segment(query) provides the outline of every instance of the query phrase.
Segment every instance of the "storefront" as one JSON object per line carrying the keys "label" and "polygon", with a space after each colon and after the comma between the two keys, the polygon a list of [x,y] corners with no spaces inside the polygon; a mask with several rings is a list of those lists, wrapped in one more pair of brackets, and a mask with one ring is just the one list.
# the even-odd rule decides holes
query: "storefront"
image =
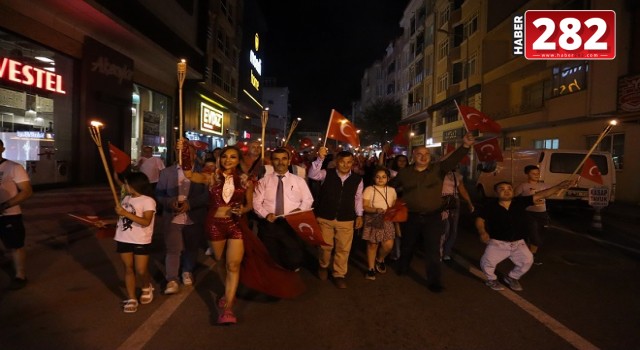
{"label": "storefront", "polygon": [[74,101],[74,60],[51,49],[6,31],[0,30],[0,138],[4,141],[5,150],[3,157],[19,163],[26,168],[34,185],[56,183],[64,183],[69,181],[69,169],[72,153],[72,140],[71,129]]}
{"label": "storefront", "polygon": [[185,136],[191,140],[196,140],[207,143],[209,150],[235,144],[241,136],[236,131],[236,113],[232,102],[228,101],[203,87],[196,82],[189,82],[185,84],[184,121],[184,128]]}
{"label": "storefront", "polygon": [[167,165],[168,157],[167,145],[172,143],[170,132],[172,122],[169,118],[172,104],[172,100],[170,97],[153,90],[134,83],[133,88],[131,114],[132,112],[131,127],[131,149],[124,152],[130,153],[134,159],[141,154],[142,147],[147,146],[153,147],[154,151],[154,155],[162,159]]}

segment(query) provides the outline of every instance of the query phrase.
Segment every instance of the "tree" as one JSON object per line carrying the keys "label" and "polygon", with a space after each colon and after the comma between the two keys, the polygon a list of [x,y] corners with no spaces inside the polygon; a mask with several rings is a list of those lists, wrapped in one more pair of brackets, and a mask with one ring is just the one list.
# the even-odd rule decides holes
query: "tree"
{"label": "tree", "polygon": [[397,123],[401,120],[402,108],[400,104],[397,100],[387,98],[381,98],[376,100],[363,111],[362,121],[356,122],[356,126],[363,131],[360,133],[361,145],[370,145],[374,143],[391,141],[397,131]]}

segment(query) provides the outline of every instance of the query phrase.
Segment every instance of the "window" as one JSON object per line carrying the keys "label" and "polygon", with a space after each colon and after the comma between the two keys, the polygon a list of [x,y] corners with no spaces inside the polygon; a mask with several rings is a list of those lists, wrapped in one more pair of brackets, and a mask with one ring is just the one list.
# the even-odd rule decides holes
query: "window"
{"label": "window", "polygon": [[439,60],[444,58],[448,56],[449,52],[449,39],[447,38],[439,43],[438,50],[438,58]]}
{"label": "window", "polygon": [[[611,153],[615,168],[619,170],[623,169],[624,152],[624,148],[625,134],[617,133],[619,134],[611,134],[605,137],[597,147],[596,150],[601,151],[609,152]],[[597,139],[599,135],[587,136],[587,148],[590,149],[593,145]]]}
{"label": "window", "polygon": [[425,65],[425,75],[428,76],[432,75],[433,65],[433,55],[434,54],[430,53],[426,55],[424,59]]}
{"label": "window", "polygon": [[395,61],[394,61],[390,63],[387,68],[387,74],[391,74],[391,73],[395,72]]}
{"label": "window", "polygon": [[446,91],[449,85],[449,79],[448,72],[445,72],[445,73],[439,76],[438,79],[438,83],[437,92],[440,93]]}
{"label": "window", "polygon": [[474,53],[469,56],[467,63],[467,69],[465,72],[465,77],[473,75],[475,75],[477,70],[477,53]]}
{"label": "window", "polygon": [[446,24],[449,20],[450,16],[450,8],[448,4],[440,13],[439,16],[439,26],[441,27]]}
{"label": "window", "polygon": [[457,62],[453,64],[452,84],[456,84],[462,81],[463,77],[463,62]]}
{"label": "window", "polygon": [[536,149],[558,149],[559,147],[559,139],[543,139],[539,140],[534,140],[534,145],[532,146]]}
{"label": "window", "polygon": [[[585,154],[573,153],[553,153],[551,155],[549,168],[550,172],[555,173],[572,174],[584,158]],[[602,175],[608,175],[609,169],[606,156],[601,155],[591,155],[590,157],[596,164],[599,170]]]}
{"label": "window", "polygon": [[478,27],[478,18],[476,13],[471,19],[464,24],[464,34],[465,38],[469,37],[477,31]]}
{"label": "window", "polygon": [[543,82],[537,82],[523,87],[522,94],[522,105],[521,109],[524,111],[542,107],[543,103]]}
{"label": "window", "polygon": [[554,97],[564,95],[581,91],[587,87],[587,82],[588,62],[572,62],[561,66],[552,67],[552,94]]}

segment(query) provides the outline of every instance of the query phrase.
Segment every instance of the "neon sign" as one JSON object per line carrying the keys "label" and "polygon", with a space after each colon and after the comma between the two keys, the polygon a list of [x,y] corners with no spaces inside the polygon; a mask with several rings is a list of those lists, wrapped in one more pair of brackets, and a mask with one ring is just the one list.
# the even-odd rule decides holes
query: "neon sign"
{"label": "neon sign", "polygon": [[201,130],[214,133],[214,134],[223,135],[223,112],[216,109],[211,106],[201,102]]}
{"label": "neon sign", "polygon": [[7,58],[2,58],[0,69],[0,78],[45,90],[62,94],[67,94],[63,89],[63,83],[62,76],[46,70],[29,65]]}

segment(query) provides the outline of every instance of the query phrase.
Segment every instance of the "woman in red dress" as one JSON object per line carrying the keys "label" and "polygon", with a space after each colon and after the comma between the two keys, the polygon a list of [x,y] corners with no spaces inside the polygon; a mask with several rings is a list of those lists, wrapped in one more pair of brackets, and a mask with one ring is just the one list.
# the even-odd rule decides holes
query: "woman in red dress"
{"label": "woman in red dress", "polygon": [[[299,276],[276,265],[270,257],[262,244],[247,226],[246,213],[252,211],[253,183],[246,174],[243,174],[240,166],[242,159],[241,153],[237,148],[231,146],[223,148],[218,161],[218,169],[214,174],[200,173],[184,170],[185,176],[194,182],[210,184],[210,204],[205,228],[216,262],[224,262],[224,269],[217,263],[219,273],[225,286],[224,296],[218,300],[219,315],[218,324],[232,324],[238,322],[232,310],[239,281],[246,286],[276,297],[291,298],[301,294],[304,288]],[[190,162],[185,160],[183,151],[183,168],[191,169]]]}

